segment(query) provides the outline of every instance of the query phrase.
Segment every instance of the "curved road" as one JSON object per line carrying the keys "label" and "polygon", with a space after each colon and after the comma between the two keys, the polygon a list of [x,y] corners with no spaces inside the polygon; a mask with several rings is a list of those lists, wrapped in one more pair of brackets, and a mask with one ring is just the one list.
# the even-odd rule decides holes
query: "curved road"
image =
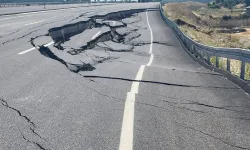
{"label": "curved road", "polygon": [[[139,150],[168,149],[223,149],[227,150],[244,149],[250,149],[250,97],[236,85],[217,73],[206,69],[188,56],[183,49],[172,31],[163,21],[158,10],[159,3],[145,3],[141,4],[119,4],[52,11],[30,14],[23,14],[0,17],[0,53],[0,96],[1,100],[0,111],[0,149],[7,150],[34,149],[86,149],[90,150],[101,149]],[[105,32],[110,33],[109,25],[96,26],[70,38],[62,43],[63,50],[57,49],[48,33],[49,29],[82,21],[94,15],[136,8],[151,8],[144,12],[140,12],[126,18],[115,20],[101,20],[101,22],[107,22],[113,26],[125,25],[116,29],[116,36],[122,36],[122,42],[115,43],[115,36],[100,42],[93,47],[79,53],[77,48],[90,41],[98,38]],[[92,62],[92,69],[74,72],[69,64],[74,64],[75,61]],[[59,59],[49,56],[43,49],[39,51],[36,47],[47,43],[45,50],[51,50]],[[67,50],[76,54],[64,53]]]}

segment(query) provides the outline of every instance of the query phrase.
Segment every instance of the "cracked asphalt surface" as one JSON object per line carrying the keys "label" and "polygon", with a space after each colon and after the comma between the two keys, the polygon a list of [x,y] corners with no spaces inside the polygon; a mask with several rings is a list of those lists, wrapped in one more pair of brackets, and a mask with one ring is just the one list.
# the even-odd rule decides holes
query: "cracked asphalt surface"
{"label": "cracked asphalt surface", "polygon": [[[88,7],[49,12],[4,17],[0,17],[1,24],[0,39],[0,48],[1,52],[0,59],[0,149],[6,150],[13,149],[19,150],[24,149],[32,150],[39,149],[119,149],[119,145],[123,119],[124,105],[127,94],[130,90],[132,82],[139,82],[139,89],[135,96],[133,149],[151,150],[156,149],[223,149],[227,150],[244,149],[250,149],[250,97],[236,85],[217,73],[206,69],[188,56],[183,49],[172,31],[163,21],[158,10],[159,3],[144,3],[142,4],[119,4]],[[141,80],[135,79],[140,66],[148,63],[151,56],[149,53],[151,36],[147,20],[147,15],[153,34],[152,48],[153,60],[151,66],[146,66]],[[148,7],[150,8],[147,13],[145,12]]]}

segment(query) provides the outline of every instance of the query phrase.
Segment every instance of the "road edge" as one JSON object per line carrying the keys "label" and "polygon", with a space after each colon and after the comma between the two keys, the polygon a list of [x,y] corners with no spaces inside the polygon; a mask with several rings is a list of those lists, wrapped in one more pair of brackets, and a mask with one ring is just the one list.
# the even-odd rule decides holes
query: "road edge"
{"label": "road edge", "polygon": [[[179,43],[180,43],[181,46],[184,50],[192,59],[196,61],[201,65],[210,70],[213,71],[217,72],[221,74],[226,78],[232,82],[237,85],[242,89],[248,94],[250,94],[250,83],[247,82],[232,74],[224,70],[218,68],[214,66],[210,65],[207,64],[198,58],[193,55],[185,46],[183,42],[181,42],[181,39],[177,36],[175,32],[173,32],[177,38]],[[170,29],[173,31],[173,30],[171,27]]]}

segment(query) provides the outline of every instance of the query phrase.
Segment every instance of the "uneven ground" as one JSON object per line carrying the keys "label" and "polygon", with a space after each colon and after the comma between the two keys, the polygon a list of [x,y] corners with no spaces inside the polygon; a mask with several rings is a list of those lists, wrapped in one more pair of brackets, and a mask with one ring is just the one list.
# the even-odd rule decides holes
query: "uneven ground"
{"label": "uneven ground", "polygon": [[[221,75],[203,67],[189,57],[184,51],[171,29],[167,27],[162,19],[158,10],[158,3],[144,3],[142,4],[118,4],[107,6],[99,6],[33,14],[17,15],[9,17],[0,17],[2,29],[0,35],[0,51],[0,90],[1,101],[0,110],[0,149],[6,150],[21,149],[109,149],[135,149],[222,149],[233,150],[250,149],[250,128],[249,124],[250,116],[250,96]],[[157,8],[146,12],[141,10],[132,13],[118,12],[123,9],[148,8]]]}
{"label": "uneven ground", "polygon": [[218,9],[214,9],[208,8],[206,4],[194,2],[184,2],[182,3],[171,3],[164,5],[164,9],[167,15],[173,20],[181,19],[182,20],[197,27],[197,29],[192,28],[185,25],[181,26],[181,30],[184,32],[193,39],[198,42],[208,45],[218,47],[246,48],[246,49],[250,46],[250,42],[246,40],[243,40],[247,37],[245,36],[240,36],[236,34],[232,34],[232,39],[230,38],[230,34],[228,33],[219,33],[217,32],[220,28],[217,27],[221,25],[221,17],[225,15],[236,16],[240,16],[241,12],[242,14],[242,9],[237,8],[232,11],[228,9],[224,8]]}
{"label": "uneven ground", "polygon": [[[219,22],[218,19],[220,20],[223,15],[239,16],[240,12],[238,7],[232,12],[228,9],[224,8],[218,9],[212,9],[208,8],[206,4],[194,2],[184,2],[182,3],[170,3],[165,5],[164,8],[165,12],[170,19],[174,21],[180,19],[188,23],[197,27],[196,29],[185,25],[179,25],[179,28],[187,35],[194,40],[200,43],[211,46],[218,47],[242,48],[247,49],[250,45],[250,37],[249,30],[250,29],[246,28],[247,32],[235,33],[230,34],[228,33],[218,33],[219,28],[215,28]],[[235,76],[240,76],[240,69],[241,63],[236,60],[231,60],[231,71]],[[245,76],[247,80],[250,80],[250,64],[246,62],[246,72]],[[220,61],[221,67],[220,68],[224,69],[226,64],[223,58]],[[215,58],[210,60],[215,63]],[[211,15],[213,19],[209,18]],[[200,18],[197,21],[197,17]]]}
{"label": "uneven ground", "polygon": [[233,34],[233,39],[235,37],[240,40],[238,41],[241,43],[243,43],[244,47],[250,47],[250,44],[248,43],[250,40],[250,28],[244,28],[248,31],[244,32],[242,32]]}

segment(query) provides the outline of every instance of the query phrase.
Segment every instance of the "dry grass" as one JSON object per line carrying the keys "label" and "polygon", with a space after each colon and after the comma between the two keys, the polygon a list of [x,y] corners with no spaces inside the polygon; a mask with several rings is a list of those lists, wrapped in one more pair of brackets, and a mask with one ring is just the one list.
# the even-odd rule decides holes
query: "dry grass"
{"label": "dry grass", "polygon": [[[241,69],[241,61],[232,59],[230,59],[230,70],[233,75],[240,77]],[[227,58],[221,57],[219,57],[219,68],[225,70],[227,70]],[[245,80],[250,80],[250,64],[248,63],[246,63],[245,70]],[[210,59],[211,62],[215,67],[216,63],[216,58],[217,57],[213,56]]]}
{"label": "dry grass", "polygon": [[[180,29],[184,32],[190,37],[194,40],[200,43],[212,46],[221,47],[239,48],[243,48],[247,49],[250,45],[250,31],[242,33],[231,33],[231,37],[229,33],[217,33],[218,28],[213,28],[213,26],[219,26],[220,22],[220,18],[224,15],[239,16],[243,9],[236,9],[232,12],[226,8],[218,9],[214,9],[208,8],[206,4],[194,2],[183,2],[181,3],[170,3],[165,5],[164,8],[166,14],[171,20],[175,20],[180,19],[188,23],[196,26],[200,30],[196,30],[187,26],[180,26]],[[214,31],[209,35],[205,33],[199,31]]]}
{"label": "dry grass", "polygon": [[[200,29],[198,30],[189,27],[185,25],[179,26],[182,32],[183,32],[188,36],[194,40],[200,43],[211,46],[218,47],[244,48],[250,47],[250,28],[247,28],[247,32],[239,33],[230,34],[226,33],[219,33],[213,28],[209,27],[209,25],[204,25],[206,24],[206,20],[204,24],[200,24],[200,22],[197,22],[197,18],[202,20],[207,18],[208,15],[212,16],[212,18],[216,20],[224,15],[239,16],[242,11],[242,6],[236,11],[231,12],[231,10],[225,8],[221,9],[212,9],[208,8],[205,4],[194,2],[185,2],[181,3],[170,3],[164,6],[164,10],[168,17],[172,20],[180,19],[190,24],[195,25]],[[230,59],[230,69],[231,73],[239,77],[240,76],[241,62],[242,61]],[[227,58],[219,58],[219,68],[226,70],[227,66]],[[250,81],[250,64],[246,63],[246,68],[245,79]],[[215,65],[216,61],[215,56],[210,58],[212,64]],[[200,31],[207,31],[209,30],[214,30],[210,35]]]}
{"label": "dry grass", "polygon": [[202,3],[187,2],[183,2],[181,3],[170,3],[164,6],[164,10],[165,10],[167,14],[170,19],[175,20],[179,18],[187,22],[187,23],[194,24],[194,19],[197,17],[191,12],[193,11],[192,8],[195,7],[202,7],[206,6],[206,5]]}
{"label": "dry grass", "polygon": [[230,61],[230,69],[231,73],[239,77],[240,76],[241,68],[241,61],[232,59]]}
{"label": "dry grass", "polygon": [[203,16],[209,15],[213,17],[214,18],[220,18],[224,16],[225,15],[236,16],[240,16],[241,14],[244,10],[242,9],[233,9],[231,10],[226,8],[216,9],[212,9],[207,7],[205,8],[204,8],[196,10],[195,11],[198,15]]}
{"label": "dry grass", "polygon": [[243,44],[239,42],[239,38],[235,37],[232,36],[232,39],[230,41],[230,34],[218,33],[209,35],[205,33],[200,32],[192,28],[185,26],[180,26],[181,31],[183,32],[191,38],[197,42],[207,45],[217,47],[229,47],[234,48],[243,47]]}
{"label": "dry grass", "polygon": [[250,80],[250,63],[246,63],[245,70],[245,76],[246,80]]}
{"label": "dry grass", "polygon": [[249,43],[250,39],[250,28],[244,28],[248,31],[239,33],[232,34],[232,38],[235,38],[239,40],[239,43],[241,43],[244,45],[241,47],[248,48],[250,47],[250,41]]}

